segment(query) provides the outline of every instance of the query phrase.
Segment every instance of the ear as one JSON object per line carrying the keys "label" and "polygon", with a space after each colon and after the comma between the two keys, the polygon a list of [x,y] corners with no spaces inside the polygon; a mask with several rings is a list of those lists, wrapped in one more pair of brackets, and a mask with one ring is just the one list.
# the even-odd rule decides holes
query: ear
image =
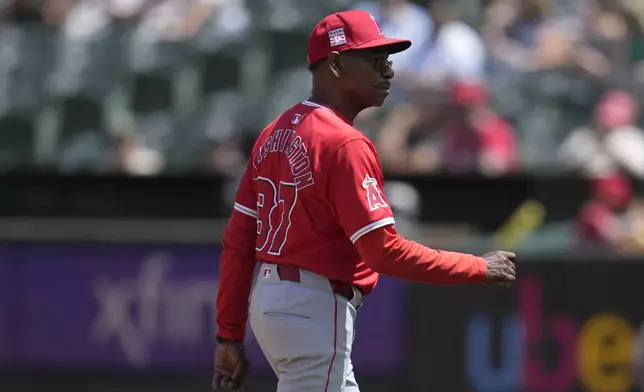
{"label": "ear", "polygon": [[340,53],[336,51],[331,52],[331,53],[328,58],[329,64],[329,66],[333,74],[336,78],[340,76],[340,73],[342,69],[341,59],[340,57]]}

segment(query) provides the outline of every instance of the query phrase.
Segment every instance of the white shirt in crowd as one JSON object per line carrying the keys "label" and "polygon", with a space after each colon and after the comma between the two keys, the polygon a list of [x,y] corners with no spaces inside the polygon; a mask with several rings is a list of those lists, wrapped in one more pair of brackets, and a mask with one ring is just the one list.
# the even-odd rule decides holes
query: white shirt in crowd
{"label": "white shirt in crowd", "polygon": [[455,21],[442,26],[438,33],[434,46],[422,63],[422,77],[428,80],[463,80],[480,81],[484,80],[486,56],[484,43],[481,37],[475,30],[465,23],[460,21]]}
{"label": "white shirt in crowd", "polygon": [[620,168],[639,178],[644,178],[644,132],[635,126],[624,126],[612,130],[602,139],[592,130],[588,128],[579,128],[571,133],[560,148],[559,155],[560,161],[571,169],[580,170],[591,177],[615,171]]}
{"label": "white shirt in crowd", "polygon": [[423,57],[424,52],[430,47],[434,26],[431,18],[425,8],[410,2],[403,3],[397,10],[389,15],[382,15],[377,4],[373,2],[360,2],[354,8],[365,11],[370,12],[378,22],[386,35],[391,37],[409,39],[414,44],[407,50],[390,56],[396,70],[409,71],[413,72],[417,69],[419,60]]}

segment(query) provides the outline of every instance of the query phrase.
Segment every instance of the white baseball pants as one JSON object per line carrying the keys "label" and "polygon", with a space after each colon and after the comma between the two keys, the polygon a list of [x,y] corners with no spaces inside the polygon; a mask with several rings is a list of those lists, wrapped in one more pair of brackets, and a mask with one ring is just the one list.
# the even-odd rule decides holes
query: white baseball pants
{"label": "white baseball pants", "polygon": [[354,339],[356,314],[362,299],[361,294],[355,289],[352,301],[333,293],[328,278],[300,269],[300,283],[280,280],[276,265],[264,263],[261,267],[251,298],[249,319],[252,330],[260,347],[278,378],[277,392],[360,392],[354,374],[351,359],[352,346]]}

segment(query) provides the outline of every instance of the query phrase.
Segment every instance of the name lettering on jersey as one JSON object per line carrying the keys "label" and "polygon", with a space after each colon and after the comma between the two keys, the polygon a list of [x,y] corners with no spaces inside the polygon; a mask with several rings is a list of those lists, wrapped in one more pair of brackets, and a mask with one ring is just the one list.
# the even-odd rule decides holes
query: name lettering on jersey
{"label": "name lettering on jersey", "polygon": [[262,157],[265,158],[269,155],[268,154],[270,151],[272,143],[273,135],[269,136],[264,145],[262,149]]}
{"label": "name lettering on jersey", "polygon": [[263,146],[259,148],[253,160],[253,165],[256,169],[260,163],[268,157],[269,153],[281,152],[287,156],[291,171],[294,177],[294,182],[298,190],[305,188],[314,184],[312,173],[310,160],[307,154],[307,148],[300,136],[296,136],[294,131],[290,129],[277,129],[267,138]]}
{"label": "name lettering on jersey", "polygon": [[366,190],[366,195],[370,210],[373,211],[378,209],[387,207],[388,205],[385,201],[380,190],[377,185],[378,185],[376,179],[366,175],[362,183],[362,187]]}
{"label": "name lettering on jersey", "polygon": [[283,129],[279,129],[274,132],[274,133],[271,139],[275,141],[271,143],[270,148],[270,152],[274,152],[278,151],[281,140],[281,135],[283,131]]}

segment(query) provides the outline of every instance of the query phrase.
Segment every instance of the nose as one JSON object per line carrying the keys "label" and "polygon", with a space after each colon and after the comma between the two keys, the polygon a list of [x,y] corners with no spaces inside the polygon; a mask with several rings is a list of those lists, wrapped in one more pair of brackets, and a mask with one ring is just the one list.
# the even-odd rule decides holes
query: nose
{"label": "nose", "polygon": [[383,70],[382,75],[385,79],[391,79],[394,77],[395,73],[392,67],[388,66]]}

